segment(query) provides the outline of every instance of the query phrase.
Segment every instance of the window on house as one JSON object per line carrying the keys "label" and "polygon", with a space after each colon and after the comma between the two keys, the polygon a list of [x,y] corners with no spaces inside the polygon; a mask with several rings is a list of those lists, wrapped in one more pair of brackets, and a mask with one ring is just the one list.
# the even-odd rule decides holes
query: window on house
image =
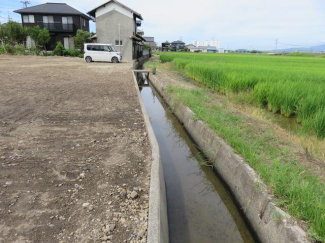
{"label": "window on house", "polygon": [[63,30],[72,30],[73,28],[72,23],[73,25],[73,18],[70,16],[66,16],[68,17],[62,17],[62,22]]}
{"label": "window on house", "polygon": [[115,43],[116,46],[122,46],[123,45],[122,40],[118,41],[120,40],[116,40]]}
{"label": "window on house", "polygon": [[85,28],[86,24],[86,19],[83,19],[83,25]]}
{"label": "window on house", "polygon": [[54,23],[54,19],[53,16],[43,16],[43,23]]}
{"label": "window on house", "polygon": [[68,17],[62,17],[62,24],[73,24],[73,18],[70,16],[66,16]]}
{"label": "window on house", "polygon": [[34,19],[34,15],[23,15],[23,22],[26,23],[35,23]]}

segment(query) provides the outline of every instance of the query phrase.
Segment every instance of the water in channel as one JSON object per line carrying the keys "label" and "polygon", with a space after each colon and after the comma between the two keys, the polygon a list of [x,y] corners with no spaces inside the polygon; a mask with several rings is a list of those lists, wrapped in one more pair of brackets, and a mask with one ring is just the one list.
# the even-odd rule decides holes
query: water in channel
{"label": "water in channel", "polygon": [[161,158],[163,166],[166,184],[167,194],[169,233],[170,243],[191,243],[220,242],[224,243],[257,242],[235,204],[233,199],[215,173],[210,167],[206,166],[205,159],[188,135],[182,126],[168,108],[156,91],[150,87],[146,81],[142,80],[139,84],[142,98],[146,109],[151,121],[160,149]]}

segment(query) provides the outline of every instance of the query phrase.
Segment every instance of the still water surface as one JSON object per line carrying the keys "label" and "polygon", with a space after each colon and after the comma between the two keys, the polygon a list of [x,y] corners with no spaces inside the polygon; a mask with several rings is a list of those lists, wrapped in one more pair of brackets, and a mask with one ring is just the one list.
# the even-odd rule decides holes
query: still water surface
{"label": "still water surface", "polygon": [[159,95],[146,83],[139,84],[142,97],[160,147],[161,160],[163,165],[167,191],[168,215],[170,239],[170,243],[206,243],[215,242],[236,243],[245,242],[249,243],[253,242],[257,242],[235,204],[233,199],[211,167],[206,166],[206,161],[183,127],[169,110],[167,106],[161,99]]}

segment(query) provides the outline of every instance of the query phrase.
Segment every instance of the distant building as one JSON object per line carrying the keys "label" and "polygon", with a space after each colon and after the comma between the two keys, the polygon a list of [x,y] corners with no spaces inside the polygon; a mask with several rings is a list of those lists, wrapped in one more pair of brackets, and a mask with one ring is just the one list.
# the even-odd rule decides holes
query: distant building
{"label": "distant building", "polygon": [[172,49],[181,50],[185,48],[185,43],[179,40],[177,41],[172,42],[170,48]]}
{"label": "distant building", "polygon": [[156,48],[157,47],[157,43],[154,41],[154,37],[143,37],[145,40],[144,44],[149,45],[153,48]]}
{"label": "distant building", "polygon": [[141,36],[137,34],[137,28],[141,26],[141,20],[144,20],[140,14],[121,3],[116,0],[111,0],[103,4],[88,12],[89,15],[95,18],[96,23],[96,27],[97,43],[108,43],[113,45],[117,51],[121,51],[123,58],[123,60],[128,61],[135,59],[141,58],[143,53],[143,41],[145,41]]}
{"label": "distant building", "polygon": [[217,52],[220,53],[227,53],[225,49],[223,48],[217,48]]}
{"label": "distant building", "polygon": [[234,51],[237,53],[249,53],[250,51],[246,49],[238,49]]}
{"label": "distant building", "polygon": [[166,41],[162,43],[162,51],[169,51],[170,49],[171,43],[167,41]]}
{"label": "distant building", "polygon": [[214,41],[216,40],[204,41],[202,40],[198,40],[194,42],[194,45],[198,47],[199,46],[213,46],[217,48],[221,47],[220,46],[220,44],[218,40]]}
{"label": "distant building", "polygon": [[210,53],[217,53],[219,52],[217,48],[214,46],[199,46],[197,47],[193,45],[188,45],[187,47],[189,48],[190,52],[195,52]]}

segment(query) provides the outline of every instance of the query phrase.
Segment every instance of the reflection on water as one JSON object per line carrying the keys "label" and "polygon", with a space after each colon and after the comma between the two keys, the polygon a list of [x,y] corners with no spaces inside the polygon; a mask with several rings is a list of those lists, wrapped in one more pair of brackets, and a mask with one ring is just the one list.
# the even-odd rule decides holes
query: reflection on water
{"label": "reflection on water", "polygon": [[160,97],[156,96],[154,91],[144,82],[140,80],[139,84],[142,97],[160,147],[161,158],[163,165],[167,190],[168,213],[170,242],[180,243],[184,242],[188,243],[193,242],[205,243],[206,242],[227,242],[231,243],[244,242],[255,242],[255,240],[229,194],[212,169],[205,165],[205,159],[189,137],[183,127],[173,115],[169,111],[165,103],[160,101]]}

